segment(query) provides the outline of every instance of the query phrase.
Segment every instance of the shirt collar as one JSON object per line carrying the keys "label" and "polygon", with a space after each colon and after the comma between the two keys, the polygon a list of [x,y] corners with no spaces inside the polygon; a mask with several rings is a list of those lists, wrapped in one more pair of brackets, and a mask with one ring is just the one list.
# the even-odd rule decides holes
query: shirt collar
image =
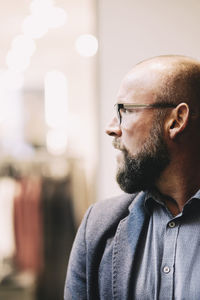
{"label": "shirt collar", "polygon": [[144,205],[145,209],[147,212],[147,213],[151,214],[154,206],[157,204],[160,205],[165,206],[164,202],[161,200],[161,196],[160,193],[155,190],[151,190],[153,191],[147,191],[145,195],[144,201]]}
{"label": "shirt collar", "polygon": [[[145,193],[144,202],[144,207],[148,214],[152,214],[152,211],[156,204],[157,205],[161,205],[161,206],[166,208],[165,201],[165,199],[162,194],[161,194],[156,190],[151,190],[153,191],[148,191]],[[188,208],[194,205],[200,205],[200,188],[185,204],[183,210],[183,212],[187,211]]]}

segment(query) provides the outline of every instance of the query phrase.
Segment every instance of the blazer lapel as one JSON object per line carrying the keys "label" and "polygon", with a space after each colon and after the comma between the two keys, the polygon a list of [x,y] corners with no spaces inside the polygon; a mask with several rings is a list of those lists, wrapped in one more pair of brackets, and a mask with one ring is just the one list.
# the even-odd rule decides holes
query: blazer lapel
{"label": "blazer lapel", "polygon": [[136,249],[141,232],[144,224],[145,216],[145,212],[143,206],[144,192],[140,192],[136,197],[130,207],[130,214],[124,219],[120,222],[115,236],[113,251],[113,270],[112,277],[113,289],[112,291],[114,300],[128,300],[129,290],[129,284],[131,276],[132,266]]}

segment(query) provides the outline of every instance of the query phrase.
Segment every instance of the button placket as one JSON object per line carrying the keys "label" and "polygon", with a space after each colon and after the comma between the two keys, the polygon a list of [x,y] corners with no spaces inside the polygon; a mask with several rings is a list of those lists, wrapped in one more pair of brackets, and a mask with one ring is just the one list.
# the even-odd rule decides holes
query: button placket
{"label": "button placket", "polygon": [[169,295],[169,300],[171,296],[172,298],[173,292],[173,284],[174,272],[174,268],[173,268],[176,250],[176,244],[179,227],[179,222],[175,222],[174,220],[170,220],[166,225],[166,232],[164,240],[163,256],[162,260],[160,289],[162,292],[162,294],[168,293]]}

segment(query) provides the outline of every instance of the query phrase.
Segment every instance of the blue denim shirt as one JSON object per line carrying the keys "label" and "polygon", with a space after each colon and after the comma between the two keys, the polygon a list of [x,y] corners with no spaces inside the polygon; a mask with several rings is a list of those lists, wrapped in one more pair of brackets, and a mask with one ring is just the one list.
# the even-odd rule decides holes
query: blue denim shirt
{"label": "blue denim shirt", "polygon": [[160,299],[164,300],[173,299],[179,300],[188,299],[196,300],[200,299],[200,286],[199,281],[200,259],[200,190],[185,204],[182,212],[174,217],[165,206],[163,200],[154,196],[148,195],[145,200],[145,205],[150,215],[150,219],[148,224],[145,229],[139,244],[139,249],[137,255],[136,264],[134,265],[133,292],[133,299],[149,300]]}

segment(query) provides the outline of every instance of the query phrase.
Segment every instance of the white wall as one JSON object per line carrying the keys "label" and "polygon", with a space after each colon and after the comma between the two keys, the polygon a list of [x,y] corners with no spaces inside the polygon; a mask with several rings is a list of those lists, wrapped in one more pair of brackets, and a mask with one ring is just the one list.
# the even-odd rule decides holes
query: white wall
{"label": "white wall", "polygon": [[115,182],[115,154],[111,144],[112,138],[108,137],[104,134],[104,128],[111,117],[113,112],[113,105],[116,101],[115,96],[121,80],[127,71],[136,63],[146,58],[158,55],[167,54],[181,54],[190,56],[200,59],[200,0],[137,0],[99,0],[98,4],[99,20],[99,33],[100,47],[99,58],[100,102],[99,106],[100,112],[100,125],[99,123],[100,143],[99,182],[98,193],[98,197],[100,200],[120,193],[120,190]]}

